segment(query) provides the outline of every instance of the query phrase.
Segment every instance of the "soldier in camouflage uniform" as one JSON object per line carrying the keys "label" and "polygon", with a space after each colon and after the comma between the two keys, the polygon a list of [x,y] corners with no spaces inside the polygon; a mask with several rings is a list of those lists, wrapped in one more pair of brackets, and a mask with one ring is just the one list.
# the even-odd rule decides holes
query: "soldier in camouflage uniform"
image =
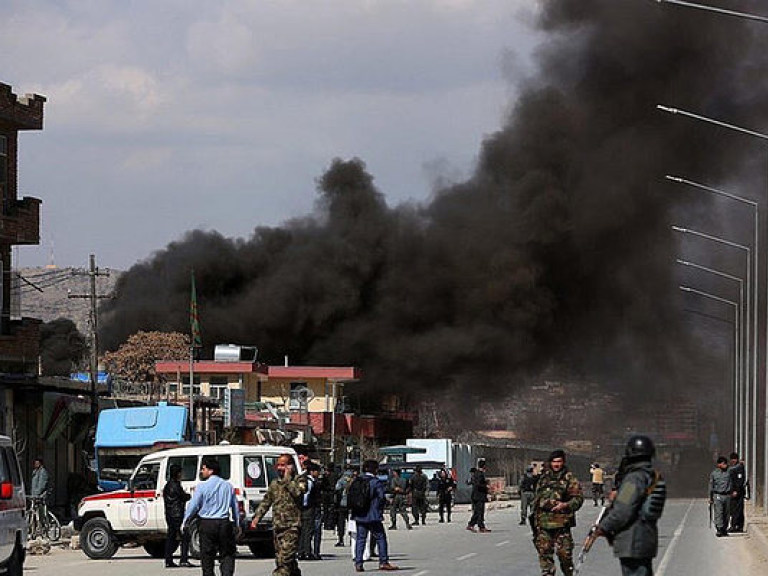
{"label": "soldier in camouflage uniform", "polygon": [[252,522],[250,527],[255,528],[271,506],[273,510],[273,525],[276,569],[272,572],[273,576],[300,576],[301,572],[298,566],[297,553],[300,532],[302,499],[307,490],[307,480],[305,475],[301,475],[295,478],[295,465],[291,454],[283,454],[278,459],[275,466],[280,478],[272,481],[263,500],[255,512]]}
{"label": "soldier in camouflage uniform", "polygon": [[565,576],[572,576],[574,570],[573,557],[574,544],[570,528],[575,525],[575,513],[583,504],[583,495],[578,479],[565,467],[565,453],[561,450],[554,450],[549,457],[549,466],[539,478],[533,505],[534,510],[535,528],[534,543],[538,552],[542,576],[554,576],[556,572],[554,557],[555,551],[559,559],[561,570]]}

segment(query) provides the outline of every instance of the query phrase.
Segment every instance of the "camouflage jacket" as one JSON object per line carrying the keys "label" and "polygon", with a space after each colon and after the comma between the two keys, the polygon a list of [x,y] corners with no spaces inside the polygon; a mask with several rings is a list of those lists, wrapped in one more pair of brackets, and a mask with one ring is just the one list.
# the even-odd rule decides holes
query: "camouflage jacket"
{"label": "camouflage jacket", "polygon": [[278,529],[297,527],[300,523],[303,496],[307,490],[307,475],[301,475],[290,480],[278,479],[272,481],[262,501],[256,510],[254,516],[254,521],[259,522],[271,506],[273,511],[273,528]]}
{"label": "camouflage jacket", "polygon": [[[535,519],[537,528],[544,529],[552,529],[575,526],[575,513],[583,504],[583,496],[579,480],[564,466],[560,473],[555,473],[551,470],[545,470],[539,478],[534,500]],[[567,509],[557,513],[550,511],[558,502],[566,502],[568,505]]]}

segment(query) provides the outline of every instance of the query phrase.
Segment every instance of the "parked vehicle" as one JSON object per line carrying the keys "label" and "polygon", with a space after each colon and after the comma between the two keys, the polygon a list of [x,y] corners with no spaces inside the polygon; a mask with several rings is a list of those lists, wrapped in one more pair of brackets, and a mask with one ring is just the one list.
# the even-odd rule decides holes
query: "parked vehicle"
{"label": "parked vehicle", "polygon": [[[297,470],[301,471],[300,463],[294,449],[278,446],[225,445],[214,446],[195,446],[167,449],[143,457],[127,482],[130,488],[86,497],[80,503],[73,527],[80,532],[80,545],[86,555],[94,559],[106,559],[112,557],[121,545],[130,542],[139,543],[153,557],[162,558],[167,530],[162,493],[169,476],[171,465],[179,465],[182,470],[182,487],[191,494],[201,481],[199,473],[202,457],[210,456],[216,457],[221,468],[221,476],[234,486],[241,513],[247,524],[238,543],[248,546],[255,556],[273,555],[271,512],[254,530],[248,525],[257,507],[262,501],[270,482],[276,478],[275,463],[280,454],[290,453],[293,457]],[[191,539],[190,556],[199,557],[199,538],[197,522],[193,520],[189,526]]]}
{"label": "parked vehicle", "polygon": [[11,439],[6,436],[0,436],[0,568],[4,569],[8,576],[22,576],[25,557],[28,533],[25,512],[26,503],[24,486],[15,450]]}
{"label": "parked vehicle", "polygon": [[147,406],[107,409],[100,412],[96,430],[95,445],[96,470],[99,489],[103,491],[112,491],[127,487],[127,480],[134,471],[139,461],[147,454],[172,446],[190,443],[192,436],[186,407],[169,405],[163,401],[154,406]]}

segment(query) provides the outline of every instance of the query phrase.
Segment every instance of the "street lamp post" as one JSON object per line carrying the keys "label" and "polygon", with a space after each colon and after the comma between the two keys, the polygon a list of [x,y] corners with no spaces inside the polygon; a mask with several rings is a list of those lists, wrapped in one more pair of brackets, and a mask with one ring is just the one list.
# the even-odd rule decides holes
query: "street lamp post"
{"label": "street lamp post", "polygon": [[[753,212],[754,221],[753,228],[753,244],[754,256],[753,261],[752,284],[747,287],[748,292],[747,296],[749,301],[749,290],[751,290],[752,298],[752,346],[751,351],[752,367],[751,422],[749,422],[749,389],[745,397],[745,409],[748,423],[745,429],[751,432],[750,439],[751,485],[756,487],[757,437],[758,360],[758,306],[759,298],[758,283],[759,279],[758,262],[760,262],[759,243],[759,202],[687,179],[667,174],[665,178],[670,181],[688,186],[739,202],[750,207]],[[750,326],[748,316],[744,315],[748,345],[750,338],[749,334]]]}
{"label": "street lamp post", "polygon": [[[747,260],[746,273],[746,282],[748,287],[751,284],[752,252],[750,247],[738,243],[689,228],[685,228],[673,225],[672,229],[677,232],[688,234],[698,237],[724,245],[740,249],[746,253]],[[739,426],[739,433],[737,437],[739,440],[737,450],[741,450],[741,443],[740,438],[744,435],[743,424],[740,413],[737,418],[737,422]],[[749,310],[749,291],[747,291],[747,307]]]}
{"label": "street lamp post", "polygon": [[[739,288],[739,311],[742,320],[747,320],[749,311],[744,299],[744,280],[736,276],[700,264],[677,258],[676,262],[681,265],[706,272],[726,279],[738,282]],[[744,424],[748,411],[748,386],[744,386],[744,392],[741,391],[741,387],[739,386],[734,389],[734,401],[738,409],[738,418],[735,423],[735,432],[734,437],[740,439],[736,442],[741,446],[746,446],[746,427]],[[742,385],[746,383],[744,375],[744,362],[746,346],[742,346],[743,333],[748,331],[749,322],[742,321],[742,325],[746,329],[739,333],[739,345],[737,350],[739,361],[739,367]],[[743,343],[748,345],[748,335]]]}
{"label": "street lamp post", "polygon": [[734,310],[735,323],[734,332],[734,388],[738,388],[738,366],[740,362],[738,342],[740,331],[740,314],[739,305],[734,301],[720,297],[710,293],[692,288],[681,284],[679,287],[682,291],[700,296],[733,306]]}
{"label": "street lamp post", "polygon": [[[768,142],[768,135],[755,131],[683,110],[658,104],[656,109],[673,114],[679,114],[692,119],[701,121],[724,128]],[[764,420],[763,447],[763,482],[762,487],[763,510],[768,510],[768,370],[764,370],[764,386],[765,406],[763,416]],[[755,451],[751,467],[752,471],[752,488],[756,490],[756,441],[755,444]],[[766,358],[768,358],[768,306],[766,306],[765,338]],[[759,278],[757,274],[755,282],[759,285]],[[756,405],[757,396],[755,393],[754,404]],[[760,355],[755,351],[756,358]],[[754,268],[757,270],[757,263]],[[756,415],[756,406],[754,409]]]}
{"label": "street lamp post", "polygon": [[768,17],[765,17],[753,14],[724,9],[702,4],[681,0],[656,0],[660,3],[664,3],[702,10],[739,18],[744,19],[768,23]]}

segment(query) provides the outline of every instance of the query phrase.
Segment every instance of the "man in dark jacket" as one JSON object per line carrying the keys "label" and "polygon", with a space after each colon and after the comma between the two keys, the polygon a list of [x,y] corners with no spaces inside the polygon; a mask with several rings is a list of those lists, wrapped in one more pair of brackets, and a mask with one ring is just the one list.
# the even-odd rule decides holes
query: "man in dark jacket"
{"label": "man in dark jacket", "polygon": [[655,453],[654,445],[648,437],[639,435],[631,437],[628,442],[620,468],[621,483],[610,508],[597,527],[597,536],[604,535],[613,546],[614,553],[620,560],[623,576],[652,576],[652,559],[656,556],[658,548],[658,537],[657,522],[663,511],[666,494],[665,482],[652,466],[652,459]]}
{"label": "man in dark jacket", "polygon": [[363,465],[363,474],[354,482],[366,482],[371,497],[369,506],[366,511],[352,510],[352,514],[357,526],[355,553],[355,571],[364,572],[363,556],[369,531],[377,544],[379,557],[379,570],[392,571],[400,569],[389,562],[387,539],[383,524],[383,511],[385,503],[385,482],[377,477],[379,463],[375,460],[366,460]]}
{"label": "man in dark jacket", "polygon": [[422,524],[426,524],[426,516],[428,508],[427,499],[427,493],[429,481],[427,477],[423,472],[421,466],[416,466],[413,474],[409,480],[412,502],[412,512],[414,519],[413,525],[419,525],[420,518]]}
{"label": "man in dark jacket", "polygon": [[729,532],[734,533],[738,533],[743,532],[744,526],[744,501],[746,494],[746,476],[744,464],[739,459],[738,453],[734,452],[730,454],[730,459],[728,471],[731,482],[731,495],[729,504],[730,526]]}
{"label": "man in dark jacket", "polygon": [[170,467],[170,477],[163,490],[163,495],[166,523],[168,529],[165,550],[165,568],[171,568],[178,567],[173,561],[173,555],[180,539],[181,547],[180,567],[194,567],[189,561],[189,530],[181,531],[185,510],[186,502],[190,500],[190,495],[185,492],[180,482],[182,469],[179,465],[175,464]]}
{"label": "man in dark jacket", "polygon": [[298,560],[320,560],[320,541],[322,529],[320,520],[322,495],[322,485],[319,477],[320,467],[314,463],[307,463],[308,476],[307,478],[308,490],[303,499],[299,548],[298,555]]}
{"label": "man in dark jacket", "polygon": [[453,478],[445,469],[441,469],[438,475],[437,492],[439,505],[438,510],[440,523],[444,522],[444,515],[447,514],[447,522],[451,522],[453,498],[456,484]]}
{"label": "man in dark jacket", "polygon": [[485,475],[485,460],[479,460],[477,469],[472,474],[470,481],[472,488],[471,493],[472,515],[466,529],[473,532],[475,531],[475,526],[477,526],[479,532],[491,532],[491,530],[486,528],[484,520],[488,491],[488,482]]}
{"label": "man in dark jacket", "polygon": [[536,488],[537,478],[534,474],[533,466],[528,466],[520,482],[519,488],[521,500],[521,516],[519,524],[521,525],[525,525],[534,499]]}

